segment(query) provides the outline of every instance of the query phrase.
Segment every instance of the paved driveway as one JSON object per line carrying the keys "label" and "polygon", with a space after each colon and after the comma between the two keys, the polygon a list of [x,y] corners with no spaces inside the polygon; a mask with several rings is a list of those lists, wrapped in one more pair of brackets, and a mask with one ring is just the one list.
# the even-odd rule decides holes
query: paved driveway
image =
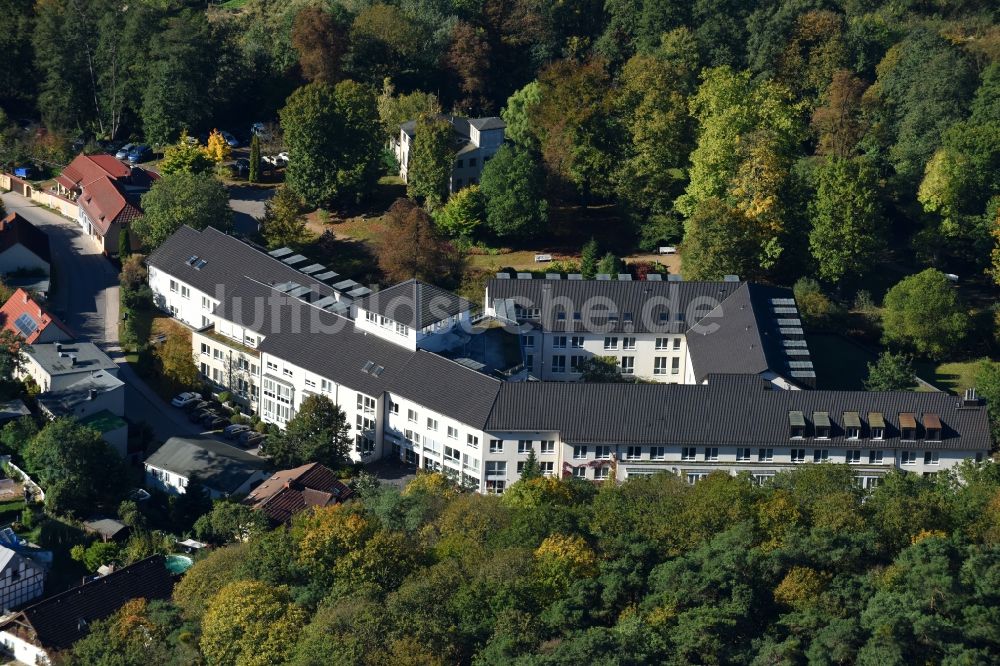
{"label": "paved driveway", "polygon": [[119,295],[117,271],[111,262],[101,254],[75,223],[17,194],[3,192],[2,198],[8,212],[16,212],[49,235],[54,276],[51,303],[56,312],[74,332],[99,344],[119,365],[119,377],[126,383],[125,416],[133,422],[146,422],[153,428],[156,438],[162,441],[172,436],[192,436],[202,430],[188,421],[184,412],[165,403],[139,378],[125,360],[118,343]]}
{"label": "paved driveway", "polygon": [[275,190],[271,188],[261,188],[249,186],[230,186],[229,192],[230,199],[229,203],[234,212],[234,229],[238,235],[251,236],[257,234],[259,221],[263,219],[265,210],[265,204],[273,195]]}

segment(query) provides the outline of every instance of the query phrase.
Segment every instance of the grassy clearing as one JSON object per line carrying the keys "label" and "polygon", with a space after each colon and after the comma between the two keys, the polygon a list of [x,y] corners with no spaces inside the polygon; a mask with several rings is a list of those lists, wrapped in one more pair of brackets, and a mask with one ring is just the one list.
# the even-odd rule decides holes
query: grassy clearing
{"label": "grassy clearing", "polygon": [[967,389],[975,386],[975,376],[978,364],[984,359],[971,360],[936,364],[929,362],[916,363],[916,369],[919,376],[941,389],[959,395]]}
{"label": "grassy clearing", "polygon": [[27,540],[53,552],[53,565],[47,578],[45,588],[47,594],[54,594],[79,584],[82,578],[88,573],[81,563],[74,561],[70,556],[70,548],[79,543],[85,543],[87,538],[82,529],[62,519],[54,517],[40,518],[39,524],[29,531],[18,534]]}

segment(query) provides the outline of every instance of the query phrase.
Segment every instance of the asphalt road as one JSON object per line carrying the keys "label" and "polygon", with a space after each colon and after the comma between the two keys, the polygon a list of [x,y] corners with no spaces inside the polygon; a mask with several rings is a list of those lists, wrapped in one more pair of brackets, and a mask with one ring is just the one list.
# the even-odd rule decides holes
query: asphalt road
{"label": "asphalt road", "polygon": [[1,197],[8,212],[17,212],[48,235],[54,275],[50,302],[55,312],[78,336],[89,339],[100,345],[119,365],[119,377],[126,383],[125,416],[133,422],[146,422],[151,426],[157,439],[163,441],[171,436],[189,436],[199,434],[200,428],[190,423],[183,412],[163,402],[135,373],[124,357],[118,344],[119,290],[116,268],[97,248],[75,223],[17,194],[4,192]]}
{"label": "asphalt road", "polygon": [[234,185],[229,188],[230,206],[234,212],[234,229],[239,235],[252,236],[257,233],[259,222],[264,218],[265,204],[274,194],[274,188],[262,188]]}

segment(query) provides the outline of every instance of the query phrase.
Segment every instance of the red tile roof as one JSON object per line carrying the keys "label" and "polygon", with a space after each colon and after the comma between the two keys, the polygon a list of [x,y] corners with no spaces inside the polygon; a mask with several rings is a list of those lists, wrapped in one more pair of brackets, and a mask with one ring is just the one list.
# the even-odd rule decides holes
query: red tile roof
{"label": "red tile roof", "polygon": [[[24,289],[18,288],[8,300],[0,309],[0,327],[24,338],[26,343],[30,344],[36,341],[49,326],[55,326],[61,329],[70,339],[74,336],[68,327],[56,317],[43,309]],[[33,329],[30,334],[24,335],[16,323],[22,317],[29,319]]]}
{"label": "red tile roof", "polygon": [[125,183],[137,187],[147,187],[158,178],[158,174],[136,167],[130,167],[110,155],[105,154],[85,155],[81,154],[74,159],[55,180],[65,188],[80,191],[78,203],[101,234],[106,234],[112,224],[127,225],[142,214],[140,208],[122,191]]}
{"label": "red tile roof", "polygon": [[277,472],[259,486],[245,498],[244,503],[264,512],[272,522],[278,524],[287,522],[297,512],[312,506],[323,507],[341,502],[352,496],[354,491],[337,479],[333,471],[318,463],[312,463],[296,468]]}
{"label": "red tile roof", "polygon": [[131,174],[131,168],[111,155],[103,154],[87,155],[81,154],[74,159],[62,172],[61,176],[57,180],[69,189],[86,187],[92,182],[103,178],[118,179],[128,178]]}
{"label": "red tile roof", "polygon": [[14,211],[0,221],[0,253],[16,245],[22,245],[38,257],[46,262],[50,262],[50,252],[48,236]]}
{"label": "red tile roof", "polygon": [[110,226],[115,222],[125,225],[141,216],[141,211],[129,201],[112,180],[105,177],[92,182],[86,186],[78,199],[78,203],[84,210],[90,220],[102,235],[106,234]]}

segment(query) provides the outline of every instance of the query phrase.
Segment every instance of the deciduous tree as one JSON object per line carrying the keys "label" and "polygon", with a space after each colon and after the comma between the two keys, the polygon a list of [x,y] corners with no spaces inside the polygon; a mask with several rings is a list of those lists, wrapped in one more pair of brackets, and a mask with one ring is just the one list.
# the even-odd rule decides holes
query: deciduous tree
{"label": "deciduous tree", "polygon": [[319,81],[332,85],[338,81],[341,70],[341,62],[347,49],[347,35],[330,12],[320,6],[305,6],[295,16],[291,34],[291,42],[298,54],[300,68],[304,77],[309,81]]}
{"label": "deciduous tree", "polygon": [[911,358],[904,354],[886,351],[880,353],[876,362],[867,364],[868,370],[868,376],[865,382],[865,389],[869,391],[894,391],[911,390],[916,384],[917,377],[913,368]]}
{"label": "deciduous tree", "polygon": [[299,247],[307,243],[310,236],[306,226],[306,221],[304,215],[304,205],[301,199],[290,187],[286,186],[277,190],[273,197],[266,202],[264,218],[261,222],[261,232],[265,239],[269,249],[274,249],[282,247]]}
{"label": "deciduous tree", "polygon": [[922,272],[906,277],[890,289],[884,298],[883,323],[884,337],[886,341],[934,358],[941,358],[954,351],[968,333],[969,318],[961,305],[954,287],[944,274],[934,269],[928,268]]}
{"label": "deciduous tree", "polygon": [[471,185],[452,195],[444,206],[434,212],[433,217],[437,228],[451,237],[470,238],[484,222],[485,214],[484,198],[478,185]]}
{"label": "deciduous tree", "polygon": [[439,237],[428,214],[410,199],[399,199],[391,206],[384,219],[385,232],[379,242],[378,253],[379,267],[391,282],[398,282],[413,278],[433,283],[453,281],[461,274],[462,255],[448,242]]}
{"label": "deciduous tree", "polygon": [[186,130],[181,132],[180,136],[177,142],[165,148],[163,159],[157,164],[162,175],[170,175],[178,173],[199,174],[206,174],[214,167],[214,162],[207,149],[199,145],[198,141],[189,137]]}
{"label": "deciduous tree", "polygon": [[208,137],[204,152],[213,163],[218,164],[229,161],[232,154],[232,148],[218,129],[213,129]]}
{"label": "deciduous tree", "polygon": [[298,89],[289,97],[286,105],[280,112],[281,124],[288,150],[293,157],[286,171],[286,181],[309,205],[318,206],[345,200],[360,201],[371,189],[377,180],[381,143],[374,93],[369,87],[352,81],[343,81],[333,87],[321,82],[311,83]]}
{"label": "deciduous tree", "polygon": [[213,503],[212,510],[198,518],[193,525],[198,538],[216,545],[222,545],[236,541],[244,542],[257,535],[261,534],[268,529],[268,521],[264,514],[245,505],[229,500],[218,500]]}
{"label": "deciduous tree", "polygon": [[287,589],[253,581],[233,582],[223,588],[210,601],[202,623],[202,634],[199,644],[208,663],[223,666],[265,666],[286,661],[290,656],[298,635],[308,616],[305,611],[291,601]]}
{"label": "deciduous tree", "polygon": [[326,396],[310,395],[305,398],[295,415],[286,425],[284,431],[270,440],[267,446],[268,454],[277,466],[284,468],[294,467],[311,462],[318,462],[332,468],[340,467],[346,460],[351,442],[350,425],[344,412]]}
{"label": "deciduous tree", "polygon": [[502,147],[484,167],[481,178],[480,187],[486,207],[486,224],[490,231],[500,238],[529,238],[543,233],[548,223],[548,203],[546,199],[544,174],[533,153],[526,149],[508,145]]}
{"label": "deciduous tree", "polygon": [[233,215],[228,203],[229,197],[225,187],[212,176],[181,172],[165,176],[155,181],[150,191],[144,194],[141,199],[144,215],[131,224],[131,228],[146,250],[153,250],[184,224],[199,230],[211,226],[227,232],[232,228]]}

